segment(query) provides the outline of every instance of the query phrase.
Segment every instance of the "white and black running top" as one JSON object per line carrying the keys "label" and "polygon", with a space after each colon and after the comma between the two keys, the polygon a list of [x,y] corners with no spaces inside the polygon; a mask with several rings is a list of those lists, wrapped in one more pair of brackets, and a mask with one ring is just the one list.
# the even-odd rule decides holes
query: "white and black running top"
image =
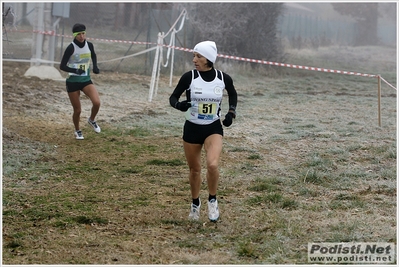
{"label": "white and black running top", "polygon": [[227,74],[213,68],[211,70],[202,72],[195,70],[190,71],[183,74],[169,100],[171,106],[175,107],[184,91],[186,94],[187,101],[191,103],[191,108],[188,109],[186,113],[186,119],[193,123],[203,125],[207,125],[212,123],[220,118],[221,105],[223,96],[224,89],[228,92],[229,108],[235,111],[237,103],[237,93],[234,87],[232,78]]}

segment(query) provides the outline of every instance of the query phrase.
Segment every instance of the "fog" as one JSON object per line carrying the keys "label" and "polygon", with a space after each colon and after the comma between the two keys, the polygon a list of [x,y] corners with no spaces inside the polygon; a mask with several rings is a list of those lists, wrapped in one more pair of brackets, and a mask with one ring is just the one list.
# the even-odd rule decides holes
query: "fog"
{"label": "fog", "polygon": [[[288,38],[301,36],[303,38],[317,38],[325,37],[330,44],[345,45],[354,45],[358,46],[367,45],[396,45],[396,36],[397,32],[396,17],[396,3],[342,3],[340,9],[347,13],[345,14],[335,9],[332,3],[285,3],[286,10],[284,12],[282,24],[288,28],[282,28],[282,35]],[[291,20],[291,24],[287,26],[289,18]],[[373,28],[376,32],[370,32]],[[293,19],[296,22],[292,23]]]}
{"label": "fog", "polygon": [[[89,29],[90,37],[105,39],[135,41],[156,44],[158,33],[168,31],[184,8],[188,12],[182,29],[176,36],[176,47],[191,48],[198,40],[211,39],[217,42],[220,53],[273,61],[281,61],[286,49],[317,49],[332,46],[385,46],[396,47],[397,31],[396,16],[396,3],[379,3],[375,2],[357,3],[312,3],[292,2],[218,3],[214,2],[144,3],[114,2],[102,3],[78,2],[64,3],[61,10],[55,11],[55,6],[60,8],[59,3],[36,3],[10,2],[3,4],[3,45],[6,56],[11,55],[15,58],[31,58],[38,49],[19,42],[15,38],[31,39],[34,31],[53,31],[60,36],[53,40],[47,35],[33,34],[32,46],[37,46],[38,39],[42,39],[43,54],[47,56],[47,48],[52,41],[62,50],[65,41],[64,36],[70,34],[71,26],[77,22],[85,24]],[[55,51],[55,60],[60,55],[62,51]],[[165,45],[170,41],[165,39]],[[20,33],[17,37],[16,32]]]}

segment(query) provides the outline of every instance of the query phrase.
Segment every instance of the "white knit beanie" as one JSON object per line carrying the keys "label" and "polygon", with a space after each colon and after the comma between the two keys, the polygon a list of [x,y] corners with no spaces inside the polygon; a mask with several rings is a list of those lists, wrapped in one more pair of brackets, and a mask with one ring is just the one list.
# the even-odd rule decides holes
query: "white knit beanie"
{"label": "white knit beanie", "polygon": [[199,53],[213,63],[215,63],[217,56],[217,48],[215,42],[211,41],[204,41],[199,43],[194,47],[193,51]]}

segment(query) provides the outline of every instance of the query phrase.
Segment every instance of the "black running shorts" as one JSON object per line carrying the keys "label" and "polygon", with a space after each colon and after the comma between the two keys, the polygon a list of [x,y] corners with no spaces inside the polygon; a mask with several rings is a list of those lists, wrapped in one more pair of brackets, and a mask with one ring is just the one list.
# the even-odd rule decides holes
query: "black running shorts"
{"label": "black running shorts", "polygon": [[195,124],[187,120],[185,121],[183,132],[183,140],[188,143],[195,144],[204,144],[206,138],[213,134],[219,134],[223,136],[223,128],[221,123],[220,120],[216,120],[216,121],[208,125],[201,125]]}
{"label": "black running shorts", "polygon": [[66,82],[66,88],[68,93],[77,91],[81,90],[88,85],[93,84],[94,83],[91,80],[86,82]]}

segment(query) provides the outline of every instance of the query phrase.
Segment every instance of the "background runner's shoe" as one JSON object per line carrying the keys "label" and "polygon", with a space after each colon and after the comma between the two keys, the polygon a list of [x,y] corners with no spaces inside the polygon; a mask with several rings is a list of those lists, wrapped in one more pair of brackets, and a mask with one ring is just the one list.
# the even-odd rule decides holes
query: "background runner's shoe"
{"label": "background runner's shoe", "polygon": [[91,121],[89,117],[88,120],[88,122],[93,128],[96,133],[100,133],[101,131],[101,129],[96,122],[97,121]]}
{"label": "background runner's shoe", "polygon": [[198,206],[192,203],[191,204],[191,208],[189,216],[189,219],[194,220],[199,220],[200,213],[201,201],[200,202]]}
{"label": "background runner's shoe", "polygon": [[219,216],[218,203],[216,199],[212,199],[211,201],[208,201],[208,216],[210,221],[215,222],[218,220]]}
{"label": "background runner's shoe", "polygon": [[75,138],[78,140],[83,140],[84,138],[81,130],[78,130],[74,132]]}

